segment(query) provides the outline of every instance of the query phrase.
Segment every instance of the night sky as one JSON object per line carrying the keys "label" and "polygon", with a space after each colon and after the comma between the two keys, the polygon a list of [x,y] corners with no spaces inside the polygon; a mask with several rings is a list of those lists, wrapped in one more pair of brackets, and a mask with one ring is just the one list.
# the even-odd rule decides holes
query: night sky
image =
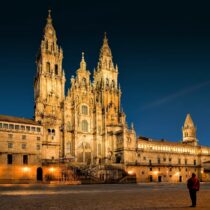
{"label": "night sky", "polygon": [[145,136],[157,139],[162,138],[172,141],[179,141],[182,137],[181,129],[187,113],[190,113],[198,129],[197,136],[201,145],[210,145],[210,15],[208,1],[119,1],[115,0],[97,1],[78,1],[63,0],[49,1],[45,0],[28,1],[1,1],[0,15],[0,114],[33,118],[33,82],[36,70],[35,59],[43,34],[43,29],[46,23],[48,9],[52,10],[53,24],[57,32],[58,42],[62,47],[64,52],[64,59],[63,66],[67,78],[66,88],[69,88],[71,75],[78,69],[81,58],[81,52],[84,51],[88,69],[92,72],[97,63],[104,32],[107,32],[110,46],[112,51],[114,61],[119,67],[119,80],[122,90],[122,106],[127,116],[128,125],[133,122],[138,135]]}

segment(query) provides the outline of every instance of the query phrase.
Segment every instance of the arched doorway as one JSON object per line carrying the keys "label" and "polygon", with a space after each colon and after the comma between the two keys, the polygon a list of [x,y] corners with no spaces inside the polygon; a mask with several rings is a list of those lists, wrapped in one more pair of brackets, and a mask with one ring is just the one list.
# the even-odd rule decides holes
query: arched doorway
{"label": "arched doorway", "polygon": [[43,181],[43,171],[41,167],[37,168],[37,181]]}
{"label": "arched doorway", "polygon": [[85,142],[83,142],[83,144],[82,142],[78,148],[78,162],[87,162],[85,163],[90,164],[91,162],[91,155],[92,157],[91,151],[91,147],[89,143]]}
{"label": "arched doorway", "polygon": [[117,156],[116,159],[116,163],[121,163],[121,156]]}

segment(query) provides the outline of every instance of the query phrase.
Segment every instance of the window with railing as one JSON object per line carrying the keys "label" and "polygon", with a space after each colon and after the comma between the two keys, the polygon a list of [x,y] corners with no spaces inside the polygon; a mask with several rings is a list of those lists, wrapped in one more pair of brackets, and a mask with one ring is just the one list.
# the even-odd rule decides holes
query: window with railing
{"label": "window with railing", "polygon": [[19,125],[15,125],[15,130],[19,130],[20,128],[20,126]]}
{"label": "window with railing", "polygon": [[3,128],[8,129],[8,124],[4,123],[3,126]]}
{"label": "window with railing", "polygon": [[13,124],[9,124],[9,129],[14,129],[14,125]]}

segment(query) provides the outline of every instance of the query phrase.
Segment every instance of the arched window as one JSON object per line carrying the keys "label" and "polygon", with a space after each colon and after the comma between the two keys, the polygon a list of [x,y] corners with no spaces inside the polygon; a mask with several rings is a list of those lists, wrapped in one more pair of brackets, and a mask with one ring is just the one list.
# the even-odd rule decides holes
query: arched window
{"label": "arched window", "polygon": [[107,77],[106,82],[106,86],[109,86],[109,79]]}
{"label": "arched window", "polygon": [[111,68],[112,64],[111,59],[109,62],[109,68]]}
{"label": "arched window", "polygon": [[51,129],[48,129],[48,133],[50,136],[51,133]]}
{"label": "arched window", "polygon": [[87,132],[88,132],[88,124],[87,120],[83,120],[81,123],[81,127],[82,131]]}
{"label": "arched window", "polygon": [[86,78],[83,78],[82,81],[82,86],[86,86]]}
{"label": "arched window", "polygon": [[51,73],[50,72],[50,63],[48,61],[46,64],[46,68],[47,72]]}
{"label": "arched window", "polygon": [[52,129],[52,135],[55,135],[55,131],[56,130]]}
{"label": "arched window", "polygon": [[86,105],[82,105],[82,114],[87,115],[88,115],[88,107]]}
{"label": "arched window", "polygon": [[67,132],[70,132],[72,129],[71,123],[68,121],[66,126]]}
{"label": "arched window", "polygon": [[66,146],[67,153],[70,153],[71,151],[71,142],[68,142]]}
{"label": "arched window", "polygon": [[55,64],[55,75],[58,75],[58,66],[59,65]]}
{"label": "arched window", "polygon": [[115,88],[115,83],[113,79],[112,82],[112,88]]}
{"label": "arched window", "polygon": [[46,41],[46,48],[48,51],[48,41]]}
{"label": "arched window", "polygon": [[101,153],[101,144],[98,144],[98,155],[101,155],[102,151]]}

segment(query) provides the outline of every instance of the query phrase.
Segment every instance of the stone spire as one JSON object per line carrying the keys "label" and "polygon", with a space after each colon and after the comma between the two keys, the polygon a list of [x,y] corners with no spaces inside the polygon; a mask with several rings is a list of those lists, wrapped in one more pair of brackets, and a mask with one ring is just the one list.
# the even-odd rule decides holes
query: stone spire
{"label": "stone spire", "polygon": [[84,52],[82,52],[82,58],[80,64],[80,69],[85,70],[86,70],[86,64],[84,56]]}
{"label": "stone spire", "polygon": [[53,36],[52,35],[56,36],[54,27],[53,27],[51,14],[51,10],[48,10],[48,13],[47,22],[44,30],[45,36],[49,34],[49,35]]}
{"label": "stone spire", "polygon": [[103,44],[100,51],[100,58],[106,56],[107,57],[111,57],[112,59],[112,55],[111,50],[108,43],[107,33],[105,31],[104,35]]}
{"label": "stone spire", "polygon": [[195,127],[195,126],[190,114],[188,113],[185,120],[184,125],[184,127]]}
{"label": "stone spire", "polygon": [[195,126],[193,121],[190,115],[191,114],[187,114],[184,124],[183,128],[182,126],[183,138],[183,142],[185,143],[189,143],[195,145],[197,145],[196,130],[197,132],[196,126]]}
{"label": "stone spire", "polygon": [[52,23],[51,10],[48,10],[48,13],[47,22],[44,29],[44,37],[42,41],[41,47],[43,52],[54,53],[58,54],[61,53],[62,55],[62,49],[59,49],[58,45],[57,44],[57,39],[56,32]]}
{"label": "stone spire", "polygon": [[101,48],[100,51],[98,66],[98,69],[103,69],[114,70],[114,67],[112,59],[112,53],[108,43],[108,40],[106,32],[105,31],[104,36],[103,43]]}
{"label": "stone spire", "polygon": [[86,69],[86,65],[87,67],[86,62],[84,56],[84,52],[82,52],[82,57],[80,63],[80,67],[77,71],[77,72],[76,76],[75,81],[78,86],[78,87],[82,87],[87,88],[90,83],[90,71]]}

